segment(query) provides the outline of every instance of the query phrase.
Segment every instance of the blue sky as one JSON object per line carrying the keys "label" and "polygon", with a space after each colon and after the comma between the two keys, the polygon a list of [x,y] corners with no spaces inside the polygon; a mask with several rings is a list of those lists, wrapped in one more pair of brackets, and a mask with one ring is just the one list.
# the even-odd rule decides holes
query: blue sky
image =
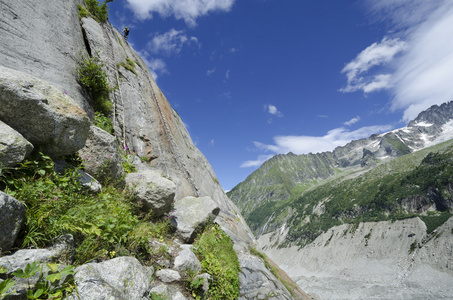
{"label": "blue sky", "polygon": [[320,0],[316,1],[294,0],[116,0],[110,5],[110,22],[120,30],[127,25],[130,29],[129,41],[145,60],[160,88],[186,125],[196,146],[201,150],[213,167],[224,189],[229,190],[242,181],[265,161],[276,154],[292,152],[298,154],[327,151],[353,140],[404,126],[421,111],[434,104],[439,104],[453,99],[453,0]]}

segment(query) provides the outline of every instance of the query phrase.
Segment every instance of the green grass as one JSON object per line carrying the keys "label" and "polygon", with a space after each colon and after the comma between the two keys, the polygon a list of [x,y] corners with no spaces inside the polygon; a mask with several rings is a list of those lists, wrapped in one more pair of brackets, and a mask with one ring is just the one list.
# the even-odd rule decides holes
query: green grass
{"label": "green grass", "polygon": [[118,69],[121,65],[123,67],[137,76],[138,76],[137,71],[136,73],[135,67],[137,64],[137,62],[129,58],[126,58],[126,62],[122,62],[117,64]]}
{"label": "green grass", "polygon": [[48,246],[54,238],[62,234],[70,233],[74,236],[76,250],[75,258],[76,264],[81,264],[94,259],[106,259],[121,255],[136,256],[143,264],[150,264],[155,254],[149,245],[149,238],[165,239],[169,230],[168,220],[151,220],[148,215],[140,215],[138,206],[133,202],[131,194],[112,183],[104,186],[101,193],[95,194],[89,190],[82,187],[78,181],[78,174],[75,168],[67,169],[63,175],[53,171],[53,162],[48,156],[38,155],[34,159],[23,162],[20,166],[1,171],[0,181],[6,182],[1,188],[8,194],[25,203],[27,210],[27,220],[25,228],[20,235],[18,246],[22,248],[32,246],[39,248]]}
{"label": "green grass", "polygon": [[239,295],[239,272],[240,268],[238,259],[236,253],[233,248],[233,241],[225,233],[218,224],[213,224],[205,229],[202,235],[195,241],[193,250],[199,259],[203,268],[202,272],[208,272],[213,278],[208,291],[207,299],[237,299]]}

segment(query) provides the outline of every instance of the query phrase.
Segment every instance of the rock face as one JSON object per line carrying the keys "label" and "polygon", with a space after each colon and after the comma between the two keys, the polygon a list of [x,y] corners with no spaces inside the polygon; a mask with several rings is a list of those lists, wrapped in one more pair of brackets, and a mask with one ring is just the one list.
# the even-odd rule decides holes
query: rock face
{"label": "rock face", "polygon": [[82,4],[82,0],[67,1],[53,0],[26,1],[5,0],[1,1],[1,18],[0,29],[2,40],[0,47],[0,64],[11,69],[18,70],[47,82],[62,92],[66,91],[69,97],[75,100],[77,104],[91,115],[92,111],[88,101],[76,79],[75,72],[80,51],[85,54],[84,40],[81,28],[79,24],[77,5]]}
{"label": "rock face", "polygon": [[25,217],[26,211],[25,205],[21,202],[10,196],[0,191],[0,250],[4,252],[9,250],[13,246],[21,228],[25,221]]}
{"label": "rock face", "polygon": [[1,121],[0,122],[0,167],[10,167],[15,165],[22,161],[30,154],[33,149],[33,145],[29,142],[19,133]]}
{"label": "rock face", "polygon": [[[246,254],[238,256],[241,268],[241,273],[239,279],[241,283],[240,295],[240,299],[292,299],[287,295],[289,294],[285,287],[283,286],[265,266],[262,260],[252,255],[244,255]],[[269,278],[274,278],[274,280],[269,280]]]}
{"label": "rock face", "polygon": [[22,72],[0,66],[0,104],[2,108],[0,111],[0,119],[20,133],[35,146],[40,146],[44,152],[54,156],[70,155],[83,147],[87,138],[90,124],[86,113],[69,97],[49,84],[43,81]]}

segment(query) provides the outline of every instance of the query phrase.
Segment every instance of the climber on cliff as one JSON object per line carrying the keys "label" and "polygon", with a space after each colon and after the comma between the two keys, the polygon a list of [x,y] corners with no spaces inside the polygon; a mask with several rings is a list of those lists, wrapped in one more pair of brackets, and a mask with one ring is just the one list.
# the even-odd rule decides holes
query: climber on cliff
{"label": "climber on cliff", "polygon": [[127,26],[126,26],[122,32],[123,34],[124,32],[124,36],[127,41],[128,33],[129,35],[129,30]]}

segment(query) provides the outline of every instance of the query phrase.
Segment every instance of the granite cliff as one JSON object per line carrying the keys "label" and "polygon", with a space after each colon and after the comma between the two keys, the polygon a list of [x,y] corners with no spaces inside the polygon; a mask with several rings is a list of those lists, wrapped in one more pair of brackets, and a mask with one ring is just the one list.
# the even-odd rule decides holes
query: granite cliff
{"label": "granite cliff", "polygon": [[[146,64],[115,28],[107,22],[100,23],[89,17],[80,18],[78,6],[85,4],[83,0],[60,1],[2,0],[0,4],[0,31],[2,38],[0,46],[0,98],[3,102],[0,113],[3,129],[1,162],[6,166],[14,166],[28,156],[33,148],[38,148],[55,158],[79,151],[80,155],[88,154],[100,161],[108,160],[110,173],[121,178],[124,173],[117,151],[119,146],[134,151],[133,163],[141,178],[148,178],[161,188],[157,196],[163,205],[149,204],[154,212],[161,214],[167,213],[170,207],[169,202],[175,200],[175,207],[188,213],[185,203],[207,201],[202,209],[211,209],[206,215],[206,219],[215,219],[233,241],[241,265],[240,282],[240,299],[254,299],[259,296],[271,299],[288,299],[292,298],[286,289],[272,273],[265,268],[261,259],[249,254],[249,249],[256,241],[236,206],[224,193],[212,168],[206,159],[193,143],[180,117],[171,107],[148,70]],[[108,97],[114,108],[109,118],[113,121],[114,137],[91,125],[94,117],[93,100],[79,82],[76,70],[82,56],[87,57],[97,56],[104,64],[109,83],[115,89]],[[116,298],[142,299],[151,289],[150,283],[134,282],[134,293],[124,293]],[[136,273],[146,279],[150,272],[129,259],[123,259],[117,263],[119,269],[129,270],[136,267]],[[21,205],[2,193],[2,209],[22,211]],[[116,264],[97,266],[96,276],[101,276]],[[41,132],[44,116],[49,118],[48,132]],[[86,164],[85,171],[94,175],[98,166]],[[181,239],[191,243],[191,232],[186,238],[182,230],[178,229]],[[173,299],[182,299],[180,293],[169,293]],[[26,111],[27,103],[37,104]],[[137,180],[129,176],[125,184]],[[8,267],[13,259],[5,256]],[[132,69],[125,66],[128,62],[133,62]],[[31,129],[38,129],[40,136]]]}

